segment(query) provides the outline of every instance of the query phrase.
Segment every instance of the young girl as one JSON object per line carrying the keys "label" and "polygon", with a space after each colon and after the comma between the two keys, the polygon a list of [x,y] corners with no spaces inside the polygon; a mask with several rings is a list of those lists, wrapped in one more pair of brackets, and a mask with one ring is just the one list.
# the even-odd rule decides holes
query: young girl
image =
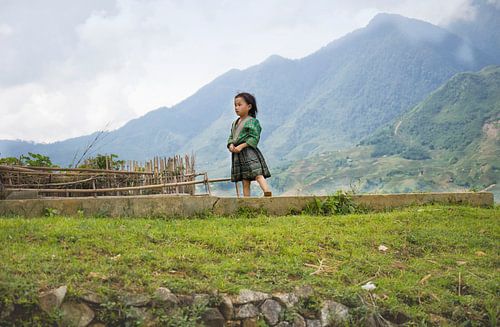
{"label": "young girl", "polygon": [[231,181],[236,182],[243,181],[243,196],[250,196],[250,187],[251,181],[256,180],[264,192],[264,196],[272,196],[271,192],[265,178],[271,177],[268,167],[261,152],[257,147],[260,137],[261,127],[257,118],[256,119],[257,109],[256,100],[254,96],[245,92],[236,95],[234,99],[235,111],[239,117],[232,124],[231,133],[227,142],[227,147],[232,154]]}

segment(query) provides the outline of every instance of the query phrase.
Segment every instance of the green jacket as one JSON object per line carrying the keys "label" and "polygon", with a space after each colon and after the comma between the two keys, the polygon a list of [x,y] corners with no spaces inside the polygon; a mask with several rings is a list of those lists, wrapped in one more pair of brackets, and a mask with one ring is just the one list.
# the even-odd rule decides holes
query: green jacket
{"label": "green jacket", "polygon": [[237,142],[233,142],[233,133],[235,130],[235,124],[239,118],[233,121],[231,131],[227,141],[227,148],[232,143],[236,146],[242,143],[247,143],[250,147],[256,148],[260,138],[260,134],[262,129],[259,122],[257,118],[251,117],[246,121],[245,121],[242,129],[236,141]]}

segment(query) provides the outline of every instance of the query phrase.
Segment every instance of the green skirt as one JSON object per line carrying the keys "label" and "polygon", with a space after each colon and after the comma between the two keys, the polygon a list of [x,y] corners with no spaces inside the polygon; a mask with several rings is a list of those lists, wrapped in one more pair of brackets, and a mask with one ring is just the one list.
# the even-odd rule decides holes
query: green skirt
{"label": "green skirt", "polygon": [[234,182],[240,181],[244,179],[251,180],[255,180],[255,176],[262,175],[266,178],[271,177],[271,175],[267,165],[261,152],[258,148],[254,148],[250,146],[248,146],[238,153],[232,153],[231,181]]}

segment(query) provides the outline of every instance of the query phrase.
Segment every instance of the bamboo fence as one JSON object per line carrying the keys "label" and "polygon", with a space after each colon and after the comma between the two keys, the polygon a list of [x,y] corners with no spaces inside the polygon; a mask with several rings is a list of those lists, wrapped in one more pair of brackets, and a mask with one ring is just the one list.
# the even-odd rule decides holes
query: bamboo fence
{"label": "bamboo fence", "polygon": [[[22,166],[0,165],[0,187],[7,191],[17,191],[36,190],[39,196],[55,196],[59,197],[82,196],[113,196],[136,195],[169,194],[181,194],[196,195],[196,184],[204,184],[207,195],[211,193],[209,183],[227,181],[227,178],[209,180],[206,172],[196,173],[194,166],[195,162],[194,155],[181,157],[177,155],[173,157],[156,157],[145,162],[135,161],[124,161],[117,166],[110,158],[106,160],[106,169],[76,168],[42,167]],[[195,180],[201,175],[202,180]],[[110,169],[113,165],[115,169]]]}

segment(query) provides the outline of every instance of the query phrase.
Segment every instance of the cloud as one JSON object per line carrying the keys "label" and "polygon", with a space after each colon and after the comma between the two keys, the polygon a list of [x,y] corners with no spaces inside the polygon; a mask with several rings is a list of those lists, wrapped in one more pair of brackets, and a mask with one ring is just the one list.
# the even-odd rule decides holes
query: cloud
{"label": "cloud", "polygon": [[0,116],[0,138],[54,141],[93,132],[111,122],[111,128],[117,128],[127,121],[158,107],[174,105],[231,68],[243,69],[260,62],[274,53],[289,58],[301,58],[355,29],[366,25],[373,16],[380,12],[392,12],[438,24],[470,15],[470,2],[463,0],[430,1],[390,0],[373,1],[305,0],[244,1],[146,0],[88,0],[82,1],[50,0],[44,1],[10,0],[0,2]]}

